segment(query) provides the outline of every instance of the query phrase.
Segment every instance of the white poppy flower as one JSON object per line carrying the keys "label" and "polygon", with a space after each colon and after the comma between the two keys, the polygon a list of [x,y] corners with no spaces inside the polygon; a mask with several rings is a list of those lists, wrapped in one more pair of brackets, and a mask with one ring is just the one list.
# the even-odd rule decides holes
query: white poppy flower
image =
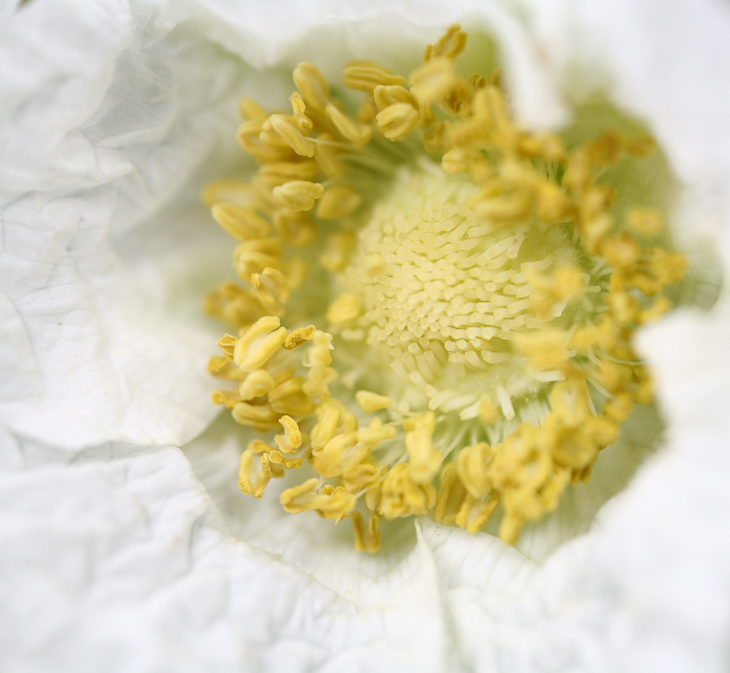
{"label": "white poppy flower", "polygon": [[197,200],[203,182],[246,169],[234,144],[238,99],[245,94],[279,106],[290,94],[289,71],[300,60],[316,61],[329,78],[355,57],[413,68],[425,43],[435,40],[453,20],[485,31],[496,42],[518,118],[530,128],[555,128],[570,122],[573,108],[596,92],[650,128],[683,188],[672,219],[690,255],[693,242],[710,239],[727,267],[730,170],[728,11],[719,1],[668,4],[651,0],[585,4],[564,1],[501,3],[297,3],[91,2],[35,0],[0,12],[0,272],[2,325],[0,418],[0,667],[4,670],[253,671],[724,671],[730,662],[730,544],[723,533],[730,504],[726,409],[730,403],[730,309],[723,294],[710,313],[685,307],[639,333],[638,349],[652,368],[666,432],[639,415],[622,450],[599,459],[593,480],[570,491],[556,513],[527,529],[516,549],[487,533],[471,534],[424,518],[399,525],[379,555],[360,555],[351,548],[351,532],[308,514],[283,515],[275,498],[252,502],[238,493],[234,475],[243,440],[215,415],[205,363],[220,329],[197,316],[205,292],[226,276],[229,245]]}

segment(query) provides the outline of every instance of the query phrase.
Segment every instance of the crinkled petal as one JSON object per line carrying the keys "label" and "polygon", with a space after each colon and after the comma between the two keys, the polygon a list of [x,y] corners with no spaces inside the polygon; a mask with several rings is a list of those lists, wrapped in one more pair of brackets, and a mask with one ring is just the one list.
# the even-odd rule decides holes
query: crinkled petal
{"label": "crinkled petal", "polygon": [[439,582],[431,548],[421,540],[404,563],[382,578],[371,581],[354,575],[344,579],[336,592],[289,564],[231,537],[179,449],[111,444],[104,449],[84,452],[72,463],[54,461],[37,468],[6,471],[0,475],[4,497],[0,510],[0,666],[3,670],[154,671],[169,669],[180,671],[252,670],[261,671],[441,671],[447,656],[447,631],[440,605]]}
{"label": "crinkled petal", "polygon": [[5,329],[0,358],[3,373],[0,396],[0,417],[17,433],[74,449],[115,438],[152,444],[183,443],[205,427],[216,411],[207,401],[212,384],[204,368],[215,330],[197,318],[205,290],[216,283],[220,258],[228,255],[223,235],[217,235],[197,200],[206,160],[224,168],[232,153],[217,150],[223,131],[235,127],[235,101],[241,93],[246,67],[197,34],[160,28],[144,11],[135,13],[117,3],[96,3],[79,12],[73,3],[38,3],[23,6],[8,24],[0,55],[0,153],[2,242],[0,276],[0,317]]}

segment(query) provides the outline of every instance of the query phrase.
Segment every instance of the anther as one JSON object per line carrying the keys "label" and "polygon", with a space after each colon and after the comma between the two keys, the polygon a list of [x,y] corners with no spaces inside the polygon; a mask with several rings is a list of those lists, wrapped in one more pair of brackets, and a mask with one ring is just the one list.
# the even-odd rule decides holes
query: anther
{"label": "anther", "polygon": [[252,120],[262,122],[267,118],[267,116],[263,108],[254,100],[245,96],[239,103],[239,111],[244,120]]}
{"label": "anther", "polygon": [[416,125],[419,117],[418,110],[409,103],[395,103],[384,108],[377,114],[376,119],[377,125],[383,132],[385,137],[393,142],[409,134]]}
{"label": "anther", "polygon": [[361,409],[366,413],[373,413],[373,412],[389,408],[393,401],[388,397],[364,390],[360,390],[355,395],[356,400]]}
{"label": "anther", "polygon": [[344,68],[343,73],[344,84],[349,88],[359,90],[372,95],[375,88],[380,85],[388,86],[391,85],[398,85],[403,86],[405,83],[405,77],[394,75],[387,69],[371,61],[359,60],[361,61],[354,61]]}
{"label": "anther", "polygon": [[255,405],[244,402],[238,402],[232,409],[232,418],[239,423],[253,427],[257,430],[264,431],[274,428],[279,416],[270,405],[266,404],[260,405]]}
{"label": "anther", "polygon": [[272,295],[278,301],[284,303],[288,301],[291,291],[286,278],[282,272],[271,267],[265,267],[262,273],[255,273],[251,275],[250,280],[251,286],[256,289],[264,290]]}
{"label": "anther", "polygon": [[357,146],[363,146],[367,144],[372,135],[372,130],[369,125],[359,124],[351,119],[331,102],[325,110],[327,116],[340,134],[345,138]]}
{"label": "anther", "polygon": [[307,107],[311,108],[317,112],[323,113],[329,102],[329,86],[325,78],[316,66],[308,62],[302,62],[297,65],[293,72],[293,79],[295,84],[301,93],[303,99]]}
{"label": "anther", "polygon": [[296,451],[302,445],[302,434],[296,422],[289,416],[285,415],[278,419],[284,430],[284,434],[275,436],[275,442],[282,453],[286,454],[290,454]]}
{"label": "anther", "polygon": [[491,482],[488,472],[488,464],[492,455],[490,446],[482,442],[460,450],[455,461],[457,473],[461,482],[472,497],[478,500],[488,495],[491,489]]}
{"label": "anther", "polygon": [[411,91],[415,96],[421,105],[427,105],[437,101],[447,94],[449,90],[453,85],[456,79],[451,60],[444,58],[436,58],[429,61],[411,74],[410,78],[412,85]]}
{"label": "anther", "polygon": [[316,237],[316,230],[310,218],[304,213],[292,211],[286,208],[281,208],[276,210],[273,216],[273,224],[276,231],[282,238],[285,242],[294,247],[304,247]]}
{"label": "anther", "polygon": [[318,175],[319,167],[316,161],[306,160],[302,161],[278,162],[272,162],[262,165],[258,173],[266,183],[273,187],[281,185],[294,180],[311,181]]}
{"label": "anther", "polygon": [[249,373],[247,377],[239,384],[238,392],[241,401],[249,401],[267,394],[275,387],[275,381],[269,372],[263,369],[259,369]]}
{"label": "anther", "polygon": [[297,212],[310,210],[314,207],[315,201],[321,197],[324,192],[324,188],[322,184],[299,180],[295,180],[274,188],[273,192],[274,198],[283,205],[288,207]]}
{"label": "anther", "polygon": [[262,367],[285,341],[287,334],[286,328],[280,326],[280,318],[273,316],[266,316],[261,318],[249,328],[243,336],[237,341],[234,351],[234,361],[242,370],[251,372]]}
{"label": "anther", "polygon": [[264,489],[270,478],[264,472],[259,456],[250,450],[245,450],[241,456],[240,463],[238,483],[239,489],[245,494],[258,498],[262,497]]}
{"label": "anther", "polygon": [[291,350],[304,343],[312,341],[315,330],[314,325],[309,325],[308,327],[295,329],[286,338],[283,345],[284,349]]}
{"label": "anther", "polygon": [[331,304],[327,312],[327,320],[334,324],[340,324],[352,320],[359,314],[360,310],[359,304],[357,298],[351,293],[343,293]]}
{"label": "anther", "polygon": [[355,538],[355,547],[357,551],[367,551],[372,554],[378,551],[380,547],[380,532],[378,528],[378,516],[372,516],[367,527],[366,527],[364,519],[360,513],[356,511],[351,516]]}
{"label": "anther", "polygon": [[360,206],[362,199],[360,195],[353,189],[344,185],[336,185],[327,188],[317,204],[316,214],[320,219],[329,220],[336,220],[351,214]]}
{"label": "anther", "polygon": [[210,211],[216,221],[228,234],[241,241],[263,238],[270,233],[270,226],[268,222],[259,216],[252,210],[231,204],[215,204]]}
{"label": "anther", "polygon": [[313,123],[311,119],[305,115],[306,106],[299,92],[294,92],[289,99],[292,106],[293,113],[300,130],[307,133],[313,129]]}
{"label": "anther", "polygon": [[[314,155],[314,143],[309,139],[303,136],[297,125],[284,115],[273,114],[267,121],[278,135],[300,156],[311,157]],[[263,127],[266,131],[266,122]]]}
{"label": "anther", "polygon": [[452,24],[435,45],[428,45],[425,50],[424,55],[424,62],[439,58],[455,59],[465,48],[467,39],[467,35],[458,24]]}
{"label": "anther", "polygon": [[446,465],[441,472],[439,488],[436,501],[434,508],[434,517],[436,521],[445,525],[454,525],[467,493],[457,474],[455,462]]}

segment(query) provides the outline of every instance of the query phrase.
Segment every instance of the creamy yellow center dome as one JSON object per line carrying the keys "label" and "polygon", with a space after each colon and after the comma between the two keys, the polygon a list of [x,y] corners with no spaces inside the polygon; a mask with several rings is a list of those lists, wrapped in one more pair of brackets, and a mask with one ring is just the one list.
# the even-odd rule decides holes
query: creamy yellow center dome
{"label": "creamy yellow center dome", "polygon": [[[476,416],[483,391],[493,389],[511,418],[512,400],[534,395],[551,376],[531,369],[524,355],[514,350],[514,338],[547,323],[536,316],[535,299],[539,292],[532,281],[540,274],[558,274],[575,289],[570,299],[582,298],[581,303],[562,301],[550,307],[547,318],[566,329],[584,320],[594,309],[584,289],[592,280],[581,268],[582,260],[570,227],[555,226],[545,230],[535,221],[497,228],[482,220],[466,205],[479,189],[463,176],[445,176],[439,167],[429,164],[414,174],[410,170],[395,178],[391,194],[377,204],[368,224],[359,231],[356,248],[341,281],[350,289],[328,314],[335,322],[348,317],[347,308],[358,313],[342,337],[353,342],[363,338],[373,349],[383,349],[392,368],[424,391],[432,409],[459,410],[463,419]],[[593,295],[600,294],[600,287],[593,286]]]}

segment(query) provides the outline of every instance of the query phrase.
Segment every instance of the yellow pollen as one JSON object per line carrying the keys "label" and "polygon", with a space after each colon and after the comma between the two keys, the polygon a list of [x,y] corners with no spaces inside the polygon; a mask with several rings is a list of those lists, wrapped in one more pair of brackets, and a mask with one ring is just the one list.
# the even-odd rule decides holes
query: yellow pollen
{"label": "yellow pollen", "polygon": [[613,128],[584,141],[571,133],[529,132],[515,122],[499,71],[464,76],[455,64],[468,36],[456,24],[424,52],[423,63],[406,77],[371,61],[354,61],[343,68],[343,81],[354,97],[339,98],[314,63],[300,62],[292,73],[295,89],[284,108],[270,114],[249,98],[242,101],[238,143],[260,166],[251,181],[220,180],[202,192],[215,220],[234,240],[234,269],[242,283],[226,282],[206,297],[205,311],[232,324],[232,333],[222,336],[207,371],[229,383],[210,397],[239,423],[262,433],[240,455],[239,488],[260,499],[270,481],[294,469],[305,476],[279,496],[285,512],[312,512],[335,522],[351,516],[356,550],[374,553],[381,547],[380,520],[431,514],[438,522],[476,533],[496,516],[501,540],[514,545],[524,525],[552,513],[569,485],[588,480],[601,451],[616,441],[636,406],[653,403],[653,381],[631,345],[636,329],[670,311],[688,261],[674,250],[661,206],[635,201],[640,190],[625,189],[619,173],[627,166],[637,174],[655,147],[651,139]]}

